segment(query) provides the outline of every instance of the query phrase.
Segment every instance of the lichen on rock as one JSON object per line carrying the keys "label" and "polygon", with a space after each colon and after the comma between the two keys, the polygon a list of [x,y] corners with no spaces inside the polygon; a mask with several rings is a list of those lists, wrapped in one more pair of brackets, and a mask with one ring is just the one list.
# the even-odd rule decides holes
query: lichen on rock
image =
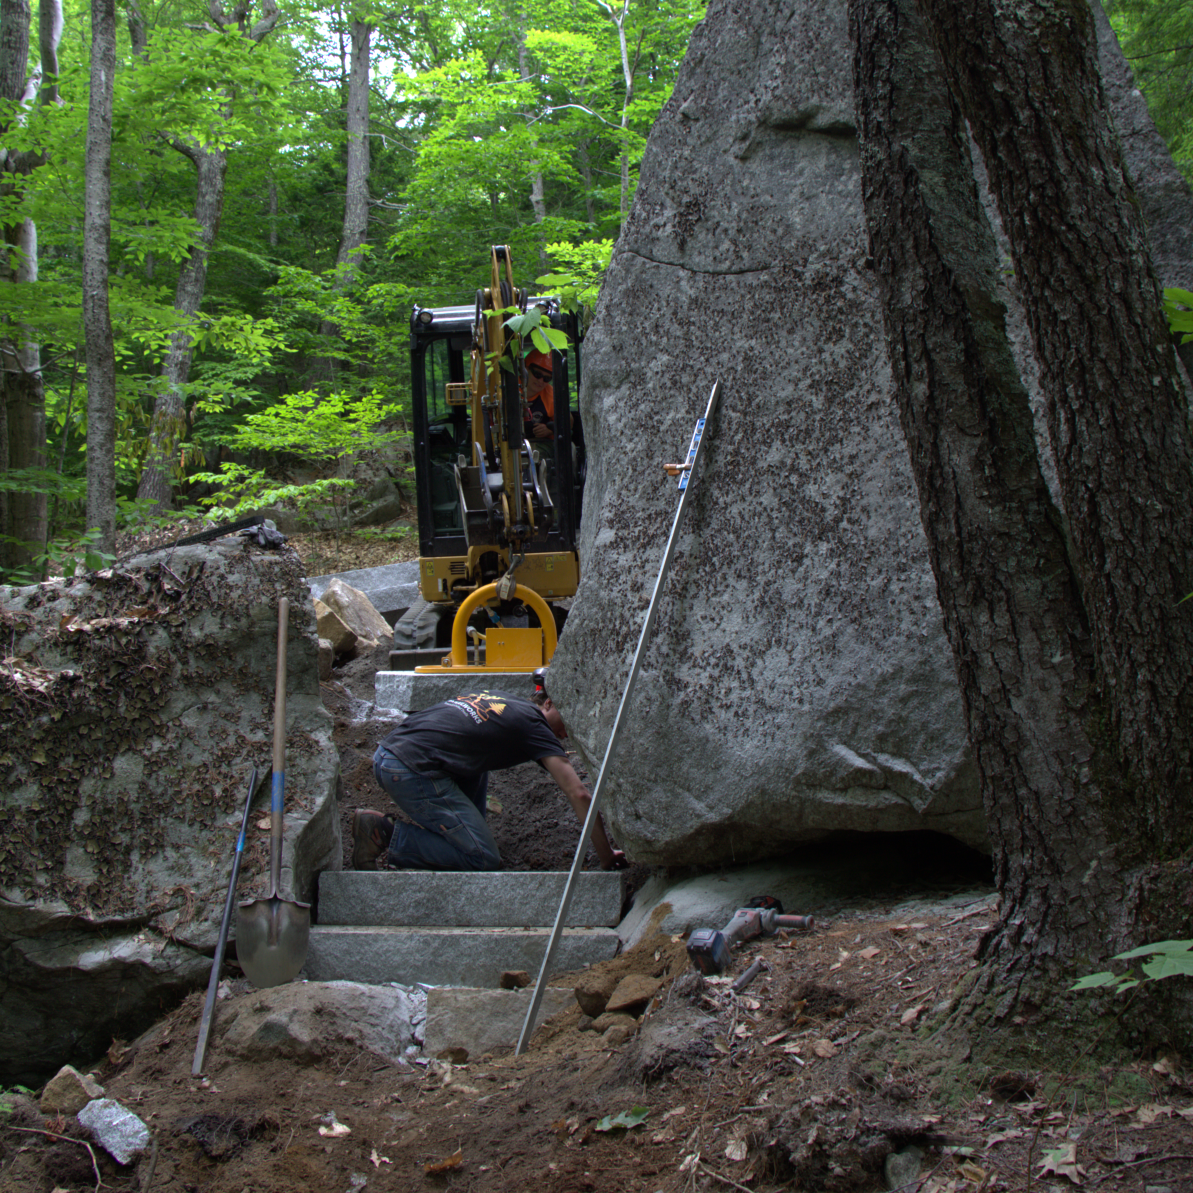
{"label": "lichen on rock", "polygon": [[[250,772],[259,767],[258,799],[268,802],[278,600],[289,596],[287,818],[283,884],[296,898],[310,899],[317,869],[338,865],[341,848],[335,807],[338,761],[319,696],[314,622],[300,564],[292,551],[264,552],[242,543],[217,543],[143,555],[109,570],[20,589],[0,588],[0,619],[6,650],[0,678],[0,927],[6,985],[0,997],[0,1062],[6,1070],[36,1075],[89,1045],[101,1051],[113,1036],[160,1012],[160,999],[176,997],[205,978],[219,922]],[[265,892],[267,837],[255,832],[242,863],[241,898]]]}

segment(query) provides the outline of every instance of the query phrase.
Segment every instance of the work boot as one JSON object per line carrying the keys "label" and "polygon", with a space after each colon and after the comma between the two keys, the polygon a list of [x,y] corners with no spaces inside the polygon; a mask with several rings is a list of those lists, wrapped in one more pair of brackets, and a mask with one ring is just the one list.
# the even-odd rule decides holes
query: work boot
{"label": "work boot", "polygon": [[377,859],[387,850],[394,826],[393,818],[371,810],[358,809],[353,815],[352,826],[353,843],[352,866],[354,870],[376,869]]}

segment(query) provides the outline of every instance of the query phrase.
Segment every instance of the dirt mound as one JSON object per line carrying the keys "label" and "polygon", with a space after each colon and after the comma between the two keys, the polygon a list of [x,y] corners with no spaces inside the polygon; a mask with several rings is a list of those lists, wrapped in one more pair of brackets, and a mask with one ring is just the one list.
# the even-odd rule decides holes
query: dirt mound
{"label": "dirt mound", "polygon": [[0,1116],[0,1192],[109,1189],[161,1193],[289,1193],[302,1189],[484,1189],[488,1193],[719,1189],[877,1190],[892,1152],[915,1164],[919,1193],[974,1193],[1019,1187],[1035,1176],[1061,1188],[1075,1175],[1090,1189],[1109,1179],[1121,1187],[1162,1186],[1177,1193],[1193,1190],[1190,1090],[1175,1058],[1152,1058],[1127,1068],[1083,1074],[1081,1082],[1035,1071],[1007,1102],[989,1085],[1000,1077],[970,1063],[965,1045],[940,1030],[955,987],[969,968],[982,916],[904,922],[883,917],[832,922],[812,935],[754,943],[735,965],[735,974],[760,955],[769,967],[738,996],[727,978],[693,978],[681,941],[656,934],[602,967],[617,975],[645,973],[664,982],[632,1039],[615,1048],[584,1025],[578,1005],[542,1026],[525,1057],[487,1056],[464,1066],[394,1064],[349,1045],[330,1046],[318,1063],[303,1067],[277,1060],[246,1064],[223,1054],[218,1019],[205,1081],[189,1076],[202,997],[197,994],[133,1046],[116,1046],[96,1073],[107,1094],[142,1115],[154,1134],[156,1152],[120,1170],[72,1120],[44,1119],[27,1099],[10,1100],[11,1112]]}

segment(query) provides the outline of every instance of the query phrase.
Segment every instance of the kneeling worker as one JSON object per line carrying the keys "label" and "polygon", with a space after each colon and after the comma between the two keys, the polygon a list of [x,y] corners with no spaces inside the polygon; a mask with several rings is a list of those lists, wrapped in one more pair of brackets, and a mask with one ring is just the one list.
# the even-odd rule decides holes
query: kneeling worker
{"label": "kneeling worker", "polygon": [[[549,771],[583,824],[591,798],[559,743],[567,736],[561,715],[543,690],[530,699],[497,692],[472,692],[409,715],[379,746],[374,756],[374,775],[411,823],[400,822],[375,811],[358,810],[353,817],[353,869],[372,869],[383,852],[391,869],[494,870],[501,867],[500,852],[485,820],[488,773],[536,760]],[[604,870],[625,868],[625,854],[611,846],[599,814],[592,832],[592,842]]]}

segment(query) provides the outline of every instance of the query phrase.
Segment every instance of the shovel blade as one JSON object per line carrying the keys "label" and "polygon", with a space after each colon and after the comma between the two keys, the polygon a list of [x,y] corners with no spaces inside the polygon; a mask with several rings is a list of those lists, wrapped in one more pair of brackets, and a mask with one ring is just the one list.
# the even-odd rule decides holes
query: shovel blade
{"label": "shovel blade", "polygon": [[247,977],[257,988],[268,988],[292,981],[298,974],[306,960],[310,929],[310,914],[309,905],[275,897],[239,904],[237,911],[236,947],[238,960]]}

